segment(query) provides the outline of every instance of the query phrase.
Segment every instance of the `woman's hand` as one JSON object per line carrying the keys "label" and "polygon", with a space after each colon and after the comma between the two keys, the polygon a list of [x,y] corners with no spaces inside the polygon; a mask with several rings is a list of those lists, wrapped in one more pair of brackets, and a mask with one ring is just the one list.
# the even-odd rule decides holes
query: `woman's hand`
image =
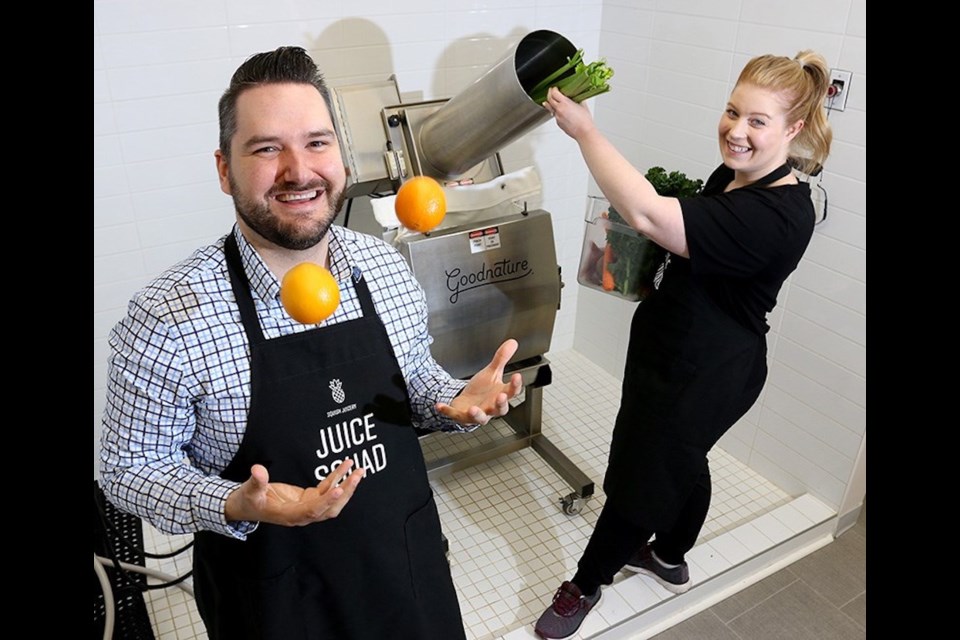
{"label": "woman's hand", "polygon": [[585,104],[576,102],[567,97],[557,87],[552,87],[548,90],[547,99],[542,105],[553,114],[559,127],[568,135],[576,140],[595,129],[591,112]]}

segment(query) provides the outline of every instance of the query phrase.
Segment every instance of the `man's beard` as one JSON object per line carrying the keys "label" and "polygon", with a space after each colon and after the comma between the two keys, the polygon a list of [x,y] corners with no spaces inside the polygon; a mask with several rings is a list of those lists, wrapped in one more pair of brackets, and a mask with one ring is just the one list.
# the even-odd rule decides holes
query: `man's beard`
{"label": "man's beard", "polygon": [[284,183],[272,189],[267,198],[271,197],[274,192],[299,192],[315,190],[324,191],[330,206],[326,216],[317,221],[313,221],[309,227],[304,228],[302,223],[285,223],[272,213],[266,201],[259,201],[243,195],[231,175],[229,179],[235,207],[238,215],[251,229],[270,242],[288,250],[303,250],[311,248],[321,241],[335,220],[345,200],[344,190],[331,191],[329,183],[323,179],[303,185]]}

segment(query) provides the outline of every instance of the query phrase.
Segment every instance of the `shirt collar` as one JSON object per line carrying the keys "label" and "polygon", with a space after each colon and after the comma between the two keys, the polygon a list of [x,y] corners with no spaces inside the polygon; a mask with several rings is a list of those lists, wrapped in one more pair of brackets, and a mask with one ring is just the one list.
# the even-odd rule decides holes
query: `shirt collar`
{"label": "shirt collar", "polygon": [[235,222],[233,233],[239,249],[243,268],[249,282],[254,299],[267,300],[279,299],[280,283],[279,282],[253,247],[246,239]]}
{"label": "shirt collar", "polygon": [[[263,300],[279,300],[280,290],[280,283],[251,244],[244,237],[237,224],[234,224],[233,232],[240,252],[243,268],[248,278],[252,292],[255,298]],[[347,244],[344,238],[341,238],[340,228],[332,224],[328,232],[330,237],[328,250],[330,255],[331,272],[339,283],[347,280],[352,272]]]}

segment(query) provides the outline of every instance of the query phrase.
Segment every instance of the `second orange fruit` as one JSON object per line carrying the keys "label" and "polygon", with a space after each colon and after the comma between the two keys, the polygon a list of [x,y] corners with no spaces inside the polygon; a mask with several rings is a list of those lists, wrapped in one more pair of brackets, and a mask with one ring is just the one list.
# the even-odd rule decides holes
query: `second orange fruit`
{"label": "second orange fruit", "polygon": [[315,324],[323,321],[335,311],[339,304],[340,298],[338,283],[330,271],[318,264],[310,262],[303,262],[296,265],[287,272],[282,279],[280,293],[281,303],[292,318],[303,324]]}
{"label": "second orange fruit", "polygon": [[426,233],[437,227],[442,221],[446,212],[446,198],[443,188],[436,179],[427,176],[414,176],[401,184],[395,199],[395,212],[400,223],[405,227],[411,230]]}

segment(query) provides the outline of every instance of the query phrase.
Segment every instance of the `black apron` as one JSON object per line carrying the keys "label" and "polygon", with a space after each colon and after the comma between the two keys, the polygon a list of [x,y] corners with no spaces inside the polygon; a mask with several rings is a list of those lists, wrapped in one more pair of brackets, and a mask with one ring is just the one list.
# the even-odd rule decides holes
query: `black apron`
{"label": "black apron", "polygon": [[[621,402],[614,428],[603,487],[608,499],[619,513],[639,527],[653,531],[670,532],[701,473],[707,470],[707,454],[720,438],[757,400],[766,378],[766,338],[745,327],[720,308],[691,273],[689,260],[668,255],[669,265],[658,290],[638,306],[633,316],[621,394]],[[785,164],[746,188],[761,187],[788,175],[789,167]]]}
{"label": "black apron", "polygon": [[251,399],[246,431],[237,454],[220,476],[240,482],[249,478],[251,465],[258,462],[268,468],[271,481],[313,487],[346,456],[366,468],[366,475],[338,517],[299,528],[261,523],[245,542],[207,531],[195,534],[194,577],[197,605],[212,640],[352,640],[393,638],[415,640],[465,638],[458,600],[445,556],[438,512],[428,481],[424,458],[411,422],[409,400],[401,371],[361,273],[355,267],[353,281],[363,312],[362,318],[265,341],[235,239],[230,233],[225,246],[229,271],[251,350]]}

